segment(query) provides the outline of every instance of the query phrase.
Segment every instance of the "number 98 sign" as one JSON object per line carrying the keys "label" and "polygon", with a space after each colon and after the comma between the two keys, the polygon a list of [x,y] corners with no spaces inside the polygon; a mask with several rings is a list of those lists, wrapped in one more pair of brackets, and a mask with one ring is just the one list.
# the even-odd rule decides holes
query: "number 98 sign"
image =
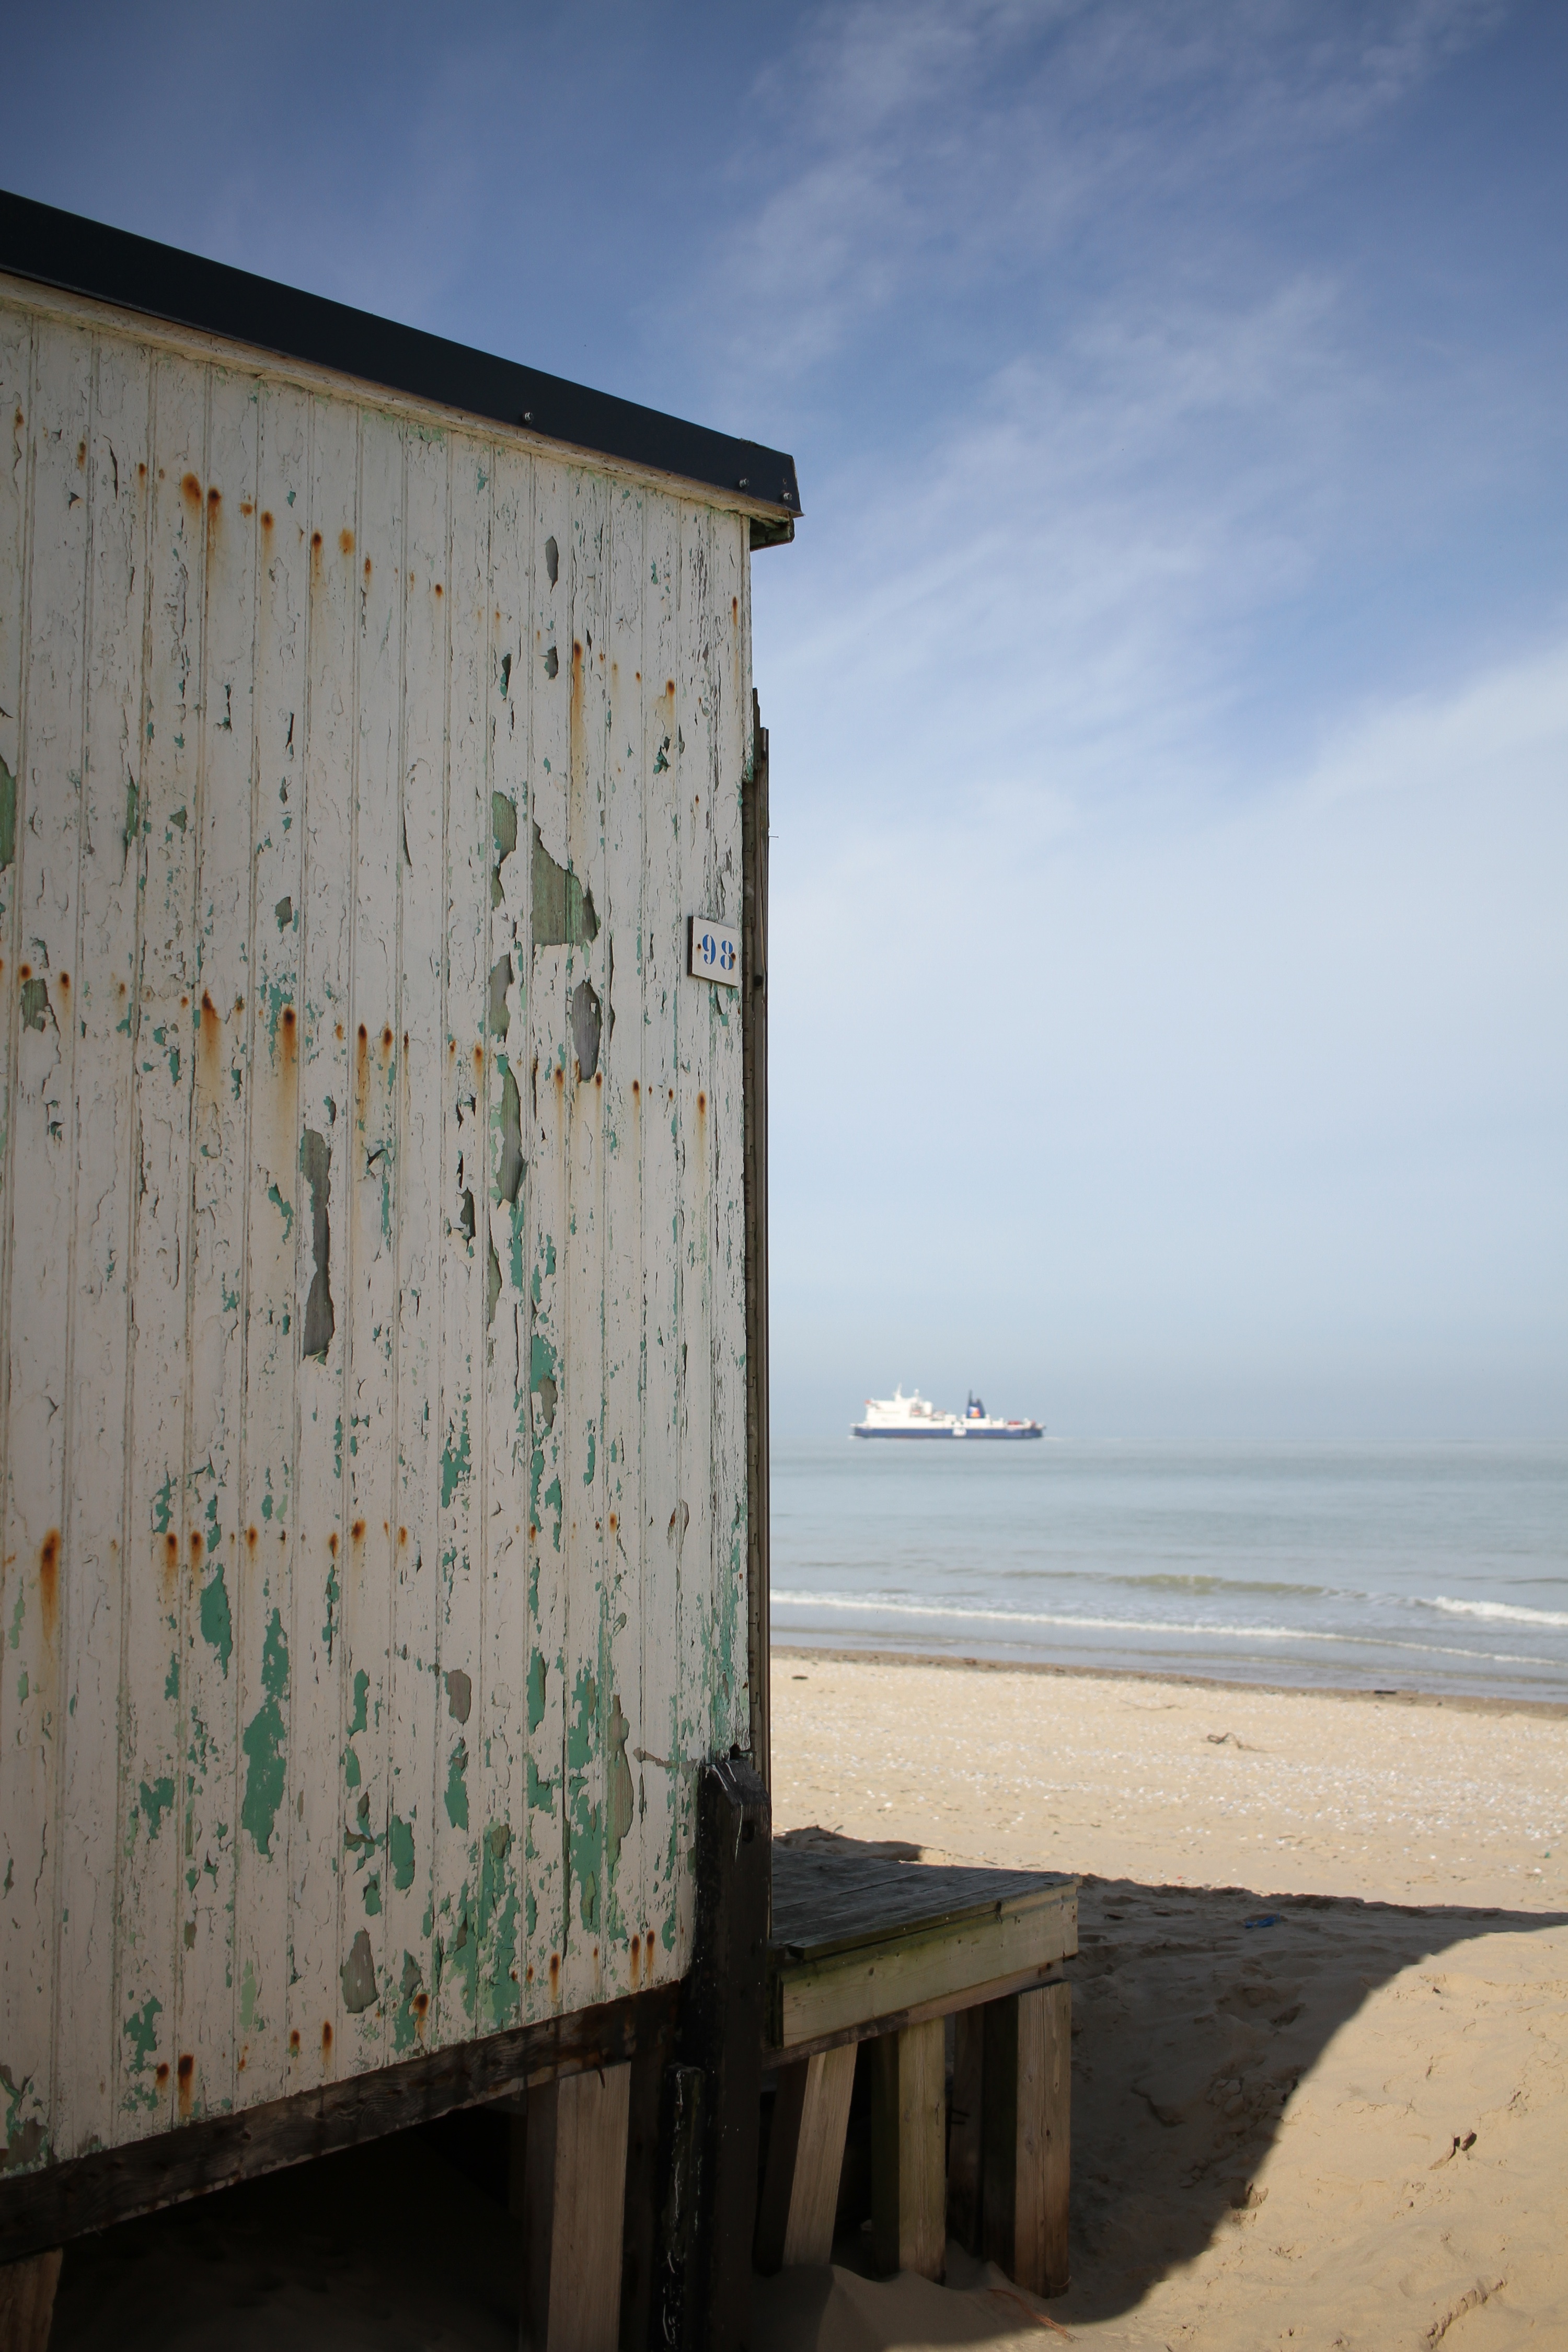
{"label": "number 98 sign", "polygon": [[739,987],[741,976],[740,936],[734,929],[707,919],[693,917],[688,922],[688,974],[723,986]]}

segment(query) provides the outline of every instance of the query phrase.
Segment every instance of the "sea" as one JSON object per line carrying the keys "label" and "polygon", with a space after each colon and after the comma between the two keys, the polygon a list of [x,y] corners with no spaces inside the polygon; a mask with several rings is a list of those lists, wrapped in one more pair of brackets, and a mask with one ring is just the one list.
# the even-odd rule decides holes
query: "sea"
{"label": "sea", "polygon": [[1038,1443],[774,1441],[772,1479],[772,1619],[774,1643],[1178,1674],[1266,1685],[1568,1700],[1568,1445],[1455,1444],[1391,1445],[1112,1443],[1047,1436]]}

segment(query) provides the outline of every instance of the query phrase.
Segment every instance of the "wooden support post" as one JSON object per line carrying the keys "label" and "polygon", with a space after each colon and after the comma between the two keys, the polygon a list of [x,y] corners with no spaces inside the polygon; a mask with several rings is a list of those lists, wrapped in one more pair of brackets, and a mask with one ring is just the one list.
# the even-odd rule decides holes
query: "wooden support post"
{"label": "wooden support post", "polygon": [[991,2003],[984,2010],[983,2160],[984,2252],[1020,2285],[1039,2295],[1065,2293],[1069,2280],[1068,2242],[1070,2068],[1070,1987],[1058,1981]]}
{"label": "wooden support post", "polygon": [[565,2075],[529,2092],[523,2210],[525,2253],[523,2336],[530,2352],[616,2352],[619,2322],[630,2065]]}
{"label": "wooden support post", "polygon": [[884,2274],[906,2269],[940,2282],[945,2271],[945,2034],[942,2018],[878,2037],[872,2048],[872,2235],[874,2262]]}
{"label": "wooden support post", "polygon": [[705,1767],[699,1784],[696,1923],[692,1967],[686,1982],[679,2038],[681,2060],[702,2074],[702,2158],[695,2258],[686,2273],[687,2308],[678,2321],[665,2309],[661,2324],[700,2352],[742,2352],[750,2336],[752,2256],[756,2214],[759,2116],[771,1874],[770,1812],[766,1790],[748,1760],[737,1755]]}
{"label": "wooden support post", "polygon": [[652,2326],[659,2215],[667,2181],[661,2165],[660,2132],[662,2100],[671,2052],[670,2035],[651,2036],[638,2046],[631,2063],[621,2297],[620,2345],[638,2352],[647,2345]]}
{"label": "wooden support post", "polygon": [[767,1019],[769,785],[768,731],[761,725],[760,702],[752,690],[752,758],[742,788],[742,1184],[744,1232],[748,1544],[748,1654],[752,1762],[771,1791],[770,1672],[770,1438],[768,1289],[768,1049]]}
{"label": "wooden support post", "polygon": [[984,2033],[984,2005],[958,2011],[954,2017],[954,2063],[949,2120],[947,2203],[948,2235],[970,2253],[979,2253],[982,2239],[982,2146]]}
{"label": "wooden support post", "polygon": [[58,2248],[0,2265],[0,2352],[47,2352],[63,2250]]}
{"label": "wooden support post", "polygon": [[850,2043],[781,2069],[756,2233],[755,2267],[766,2275],[786,2268],[830,2262],[836,2213],[856,2063],[856,2045]]}

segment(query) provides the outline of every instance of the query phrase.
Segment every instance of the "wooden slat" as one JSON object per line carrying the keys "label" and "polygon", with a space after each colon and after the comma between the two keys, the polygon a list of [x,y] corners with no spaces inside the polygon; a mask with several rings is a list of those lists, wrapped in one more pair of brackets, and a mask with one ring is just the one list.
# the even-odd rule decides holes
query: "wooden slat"
{"label": "wooden slat", "polygon": [[180,1909],[184,1618],[188,1591],[185,1437],[188,1386],[186,1292],[190,1252],[192,1014],[198,965],[195,902],[204,583],[206,384],[202,372],[175,359],[161,359],[154,372],[141,851],[142,939],[135,1024],[136,1180],[131,1269],[133,1338],[129,1412],[131,1473],[126,1563],[119,1805],[121,1840],[118,1939],[116,2135],[127,2138],[166,2128],[175,2114],[176,1936]]}
{"label": "wooden slat", "polygon": [[291,1946],[289,1846],[296,1818],[287,1797],[287,1763],[292,1718],[295,1405],[300,1308],[296,1278],[300,1213],[309,1204],[300,1173],[300,943],[303,925],[307,620],[310,594],[308,513],[310,414],[304,395],[268,385],[260,393],[257,526],[258,530],[253,703],[251,898],[249,912],[247,1215],[242,1564],[233,1601],[239,1721],[234,1981],[237,2096],[244,2103],[279,2096],[289,2082],[288,1985]]}
{"label": "wooden slat", "polygon": [[885,2274],[906,2270],[939,2281],[945,2268],[945,2128],[944,2029],[940,2018],[879,2037],[872,2045],[872,2250],[877,2268]]}
{"label": "wooden slat", "polygon": [[128,1283],[132,1191],[133,1017],[140,865],[135,814],[142,751],[142,678],[148,499],[148,373],[140,355],[111,338],[98,350],[89,487],[91,523],[79,940],[75,967],[77,1187],[75,1208],[71,1415],[73,1471],[68,1546],[72,1588],[66,1622],[66,1737],[60,1766],[58,2016],[64,2022],[53,2140],[57,2156],[69,2157],[113,2138],[116,1877],[119,1824],[115,1817],[125,1525],[127,1370],[130,1333]]}
{"label": "wooden slat", "polygon": [[[684,1753],[698,1756],[711,1752],[727,1713],[721,1699],[721,1667],[712,1644],[716,1622],[713,1460],[713,1326],[716,1308],[716,1223],[710,990],[682,973],[676,981],[676,1105],[679,1160],[680,1398],[679,1451],[681,1512],[679,1637]],[[674,793],[682,919],[709,912],[716,887],[714,678],[712,671],[711,531],[707,509],[683,503],[680,510]]]}
{"label": "wooden slat", "polygon": [[984,2251],[1020,2284],[1038,2295],[1056,2295],[1068,2287],[1068,2223],[1070,2089],[1070,1989],[1064,1981],[989,2004],[984,2013],[983,2162]]}
{"label": "wooden slat", "polygon": [[350,1050],[353,793],[356,727],[358,416],[345,406],[317,400],[310,419],[305,768],[300,1159],[296,1181],[297,1440],[289,1797],[291,1807],[289,1864],[292,1937],[289,1993],[290,2080],[299,2088],[335,2079],[341,2063],[342,1770],[346,1551],[344,1457],[345,1375],[349,1311],[348,1236],[353,1085]]}
{"label": "wooden slat", "polygon": [[9,1315],[5,1367],[5,1477],[0,1600],[6,1647],[0,1735],[0,1820],[5,1852],[5,1969],[0,1983],[0,2042],[16,2090],[6,2100],[11,2161],[36,2159],[48,2146],[53,2118],[58,1839],[54,1833],[72,1571],[65,1543],[69,1470],[69,1312],[74,1168],[77,930],[89,530],[89,446],[92,433],[93,347],[85,334],[56,328],[40,333],[36,356],[30,437],[34,524],[27,572],[23,714],[13,832],[19,933],[15,983],[6,995],[14,1078],[7,1138]]}
{"label": "wooden slat", "polygon": [[605,1302],[604,1257],[603,1068],[595,1053],[591,1072],[577,1049],[596,1020],[602,1054],[607,936],[605,859],[606,506],[603,479],[574,469],[569,493],[572,567],[567,820],[569,866],[596,919],[565,947],[563,1060],[568,1200],[563,1239],[557,1242],[565,1278],[566,1370],[562,1454],[563,1544],[567,1596],[564,1667],[566,1725],[564,1801],[568,1879],[561,1995],[571,2007],[603,1996],[605,1716],[608,1706],[602,1449]]}
{"label": "wooden slat", "polygon": [[527,1784],[529,1418],[524,1105],[528,1078],[526,1010],[530,903],[528,756],[532,466],[515,451],[497,450],[494,460],[488,707],[489,776],[489,878],[482,920],[487,929],[485,1183],[486,1288],[484,1519],[485,1726],[478,1758],[481,1800],[479,2018],[485,2032],[510,2024],[524,2012]]}
{"label": "wooden slat", "polygon": [[630,2067],[625,2063],[560,2077],[529,2095],[527,2125],[527,2171],[523,2204],[526,2269],[522,2340],[540,2352],[616,2352],[620,2315],[623,2227]]}
{"label": "wooden slat", "polygon": [[445,1223],[441,1149],[447,1060],[444,1016],[446,875],[444,853],[447,754],[447,455],[441,438],[410,431],[404,438],[404,672],[396,1035],[400,1055],[396,1142],[399,1210],[396,1360],[396,1471],[390,1707],[398,1736],[391,1765],[385,1878],[386,1968],[383,1990],[392,2026],[388,2056],[395,2060],[432,2044],[431,2009],[437,1981],[434,1919],[437,1753],[447,1717],[438,1685],[438,1521],[442,1435],[437,1418],[440,1353],[440,1288]]}
{"label": "wooden slat", "polygon": [[175,2114],[182,2120],[233,2100],[233,1945],[238,1744],[238,1676],[233,1667],[233,1605],[238,1590],[246,1240],[247,947],[248,935],[258,406],[249,383],[221,376],[208,383],[203,686],[198,722],[196,958],[189,1032],[192,1060],[192,1211],[187,1295],[186,1593],[182,1629],[181,1889]]}
{"label": "wooden slat", "polygon": [[766,2275],[784,2268],[829,2262],[857,2058],[856,2045],[849,2044],[780,2069],[757,2226],[754,2265]]}
{"label": "wooden slat", "polygon": [[[713,1212],[713,1299],[710,1333],[713,1514],[712,1747],[720,1752],[752,1742],[746,1573],[748,1570],[743,1046],[741,990],[692,982],[708,999],[710,1126]],[[706,667],[712,860],[707,905],[688,911],[709,913],[740,929],[744,913],[742,800],[750,723],[749,667],[742,651],[741,603],[749,561],[739,518],[709,516],[710,648]]]}
{"label": "wooden slat", "polygon": [[[528,1862],[531,1896],[528,1943],[535,2004],[559,2005],[569,1895],[565,1817],[567,1598],[563,1481],[567,1340],[564,1250],[568,1216],[566,947],[542,936],[531,934],[527,987],[528,1268],[530,1304],[529,1395],[531,1438],[529,1471],[531,1650],[529,1686]],[[568,477],[563,467],[536,464],[533,532],[534,600],[531,684],[532,709],[529,852],[531,904],[541,909],[551,862],[564,870],[569,856],[567,785],[570,758],[572,558]]]}
{"label": "wooden slat", "polygon": [[396,1129],[401,1055],[397,1038],[404,502],[402,436],[391,420],[369,413],[362,417],[353,573],[357,639],[353,960],[349,1023],[352,1081],[345,1115],[343,1307],[346,1337],[345,1470],[348,1527],[343,1596],[345,1719],[340,1759],[342,1913],[338,1958],[344,2067],[378,2064],[384,2055],[402,1958],[389,1968],[386,1919],[387,1849],[395,1734],[390,1671],[395,1540],[397,1245],[401,1210]]}
{"label": "wooden slat", "polygon": [[641,1439],[646,1249],[642,1186],[643,879],[645,840],[643,636],[646,498],[628,485],[611,485],[608,497],[609,556],[605,625],[605,998],[600,1055],[603,1073],[604,1281],[605,1368],[603,1449],[605,1670],[602,1675],[604,1839],[604,1981],[618,1990],[637,1990],[652,1958],[644,1948],[644,1825],[636,1802],[635,1750],[647,1746],[640,1685],[644,1544]]}
{"label": "wooden slat", "polygon": [[482,1513],[485,1207],[489,1158],[484,1047],[487,926],[492,819],[487,764],[487,679],[489,637],[490,459],[488,449],[455,436],[448,446],[448,760],[447,809],[446,1071],[440,1371],[439,1624],[436,1924],[440,1954],[437,2031],[442,2042],[473,2033],[477,2009],[480,1817],[478,1766],[484,1724]]}
{"label": "wooden slat", "polygon": [[680,1344],[679,1193],[675,1098],[677,1024],[684,950],[679,859],[672,800],[677,730],[679,509],[668,497],[648,500],[645,527],[643,780],[648,805],[644,866],[641,1078],[636,1099],[639,1107],[645,1255],[642,1354],[642,1485],[643,1574],[640,1625],[641,1733],[633,1748],[644,1843],[642,1916],[645,1974],[672,1972],[689,1946],[692,1905],[681,1858],[692,1844],[694,1787],[681,1713],[680,1568],[686,1534],[679,1483]]}

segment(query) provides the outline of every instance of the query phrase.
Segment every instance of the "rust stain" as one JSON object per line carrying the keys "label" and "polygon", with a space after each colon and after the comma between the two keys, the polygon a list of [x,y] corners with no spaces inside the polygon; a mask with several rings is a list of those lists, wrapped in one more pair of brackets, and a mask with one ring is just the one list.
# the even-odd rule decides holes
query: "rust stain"
{"label": "rust stain", "polygon": [[199,481],[194,473],[187,472],[182,479],[182,491],[187,502],[199,508],[201,498],[201,487]]}
{"label": "rust stain", "polygon": [[407,1527],[399,1525],[397,1539],[399,1546],[406,1546],[407,1540]]}
{"label": "rust stain", "polygon": [[636,1990],[638,1983],[640,1958],[640,1938],[635,1934],[631,1939],[629,1950],[630,1972],[630,1989]]}
{"label": "rust stain", "polygon": [[339,1540],[337,1533],[334,1529],[329,1536],[329,1547],[330,1552],[335,1559],[339,1547]]}
{"label": "rust stain", "polygon": [[372,560],[367,556],[364,560],[363,569],[364,578],[368,580],[372,575]]}
{"label": "rust stain", "polygon": [[321,2035],[321,2046],[323,2057],[329,2057],[332,2047],[333,2031],[331,2021],[327,2021],[322,2023]]}
{"label": "rust stain", "polygon": [[263,510],[261,517],[261,521],[264,532],[270,533],[274,527],[274,520],[270,510]]}
{"label": "rust stain", "polygon": [[178,2062],[178,2086],[177,2090],[178,2112],[182,2118],[187,2117],[191,2112],[194,2088],[194,2053],[181,2053]]}
{"label": "rust stain", "polygon": [[415,1995],[412,2005],[416,2014],[418,2029],[422,2030],[428,2008],[428,1993],[422,1989]]}
{"label": "rust stain", "polygon": [[39,1582],[40,1612],[43,1638],[46,1643],[52,1646],[58,1620],[59,1557],[61,1538],[58,1529],[51,1529],[46,1537],[39,1554]]}
{"label": "rust stain", "polygon": [[258,1531],[255,1526],[251,1524],[247,1530],[246,1538],[247,1549],[253,1553],[258,1541]]}
{"label": "rust stain", "polygon": [[395,1042],[394,1033],[390,1025],[384,1028],[382,1038],[382,1047],[384,1059],[390,1059]]}
{"label": "rust stain", "polygon": [[157,2093],[161,2095],[167,2091],[170,2071],[167,2062],[159,2063],[155,2071],[155,2083]]}
{"label": "rust stain", "polygon": [[438,582],[434,584],[434,591],[435,596],[438,599],[442,597],[443,593],[443,588],[441,583]]}
{"label": "rust stain", "polygon": [[731,605],[732,623],[738,626],[738,598],[732,597]]}
{"label": "rust stain", "polygon": [[30,963],[25,961],[18,967],[19,978],[25,982],[31,978],[32,974]]}
{"label": "rust stain", "polygon": [[77,459],[79,469],[85,469],[87,448],[85,441],[79,442]]}
{"label": "rust stain", "polygon": [[248,500],[242,500],[240,509],[242,515],[247,519],[253,514],[254,510],[253,503]]}
{"label": "rust stain", "polygon": [[697,1106],[699,1116],[705,1116],[707,1107],[705,1092],[700,1091],[697,1099]]}
{"label": "rust stain", "polygon": [[286,1065],[292,1065],[296,1059],[297,1043],[297,1024],[295,1008],[290,1004],[283,1007],[280,1018],[280,1030],[283,1045],[283,1060]]}
{"label": "rust stain", "polygon": [[171,1591],[178,1571],[179,1548],[177,1536],[171,1530],[164,1538],[163,1584],[165,1596]]}
{"label": "rust stain", "polygon": [[70,986],[69,973],[63,971],[58,974],[58,988],[62,993],[68,993]]}
{"label": "rust stain", "polygon": [[357,1544],[363,1543],[365,1533],[365,1523],[363,1518],[354,1520],[351,1530],[353,1540]]}
{"label": "rust stain", "polygon": [[192,1529],[189,1541],[193,1568],[199,1568],[203,1549],[203,1538],[199,1529]]}
{"label": "rust stain", "polygon": [[298,2056],[300,2046],[300,2037],[298,2028],[290,2031],[289,2042],[289,2053],[291,2057]]}
{"label": "rust stain", "polygon": [[209,993],[204,991],[201,1005],[201,1027],[200,1057],[203,1074],[209,1086],[216,1088],[220,1074],[222,1038],[222,1022]]}
{"label": "rust stain", "polygon": [[552,2001],[558,2002],[560,1998],[560,1982],[561,1958],[559,1954],[552,1953],[549,1964],[550,1990]]}
{"label": "rust stain", "polygon": [[345,527],[340,534],[340,550],[345,557],[353,554],[354,551],[354,535],[352,530]]}

